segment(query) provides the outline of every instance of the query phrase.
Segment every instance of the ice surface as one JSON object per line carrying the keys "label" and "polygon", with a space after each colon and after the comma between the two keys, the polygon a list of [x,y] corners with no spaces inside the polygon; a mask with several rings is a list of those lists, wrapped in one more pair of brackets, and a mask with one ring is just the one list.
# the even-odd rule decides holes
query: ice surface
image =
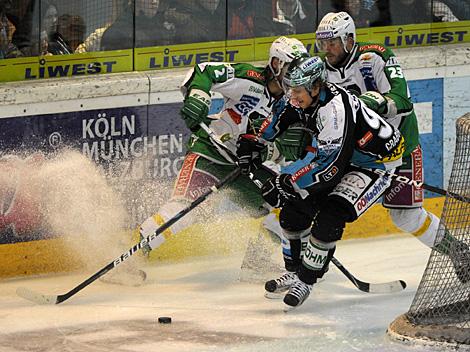
{"label": "ice surface", "polygon": [[[240,283],[237,279],[243,252],[226,257],[193,259],[182,263],[158,263],[147,266],[148,281],[143,287],[125,287],[96,282],[60,305],[38,306],[15,295],[16,287],[24,286],[45,294],[63,294],[92,274],[72,274],[0,281],[0,352],[35,351],[99,352],[108,351],[144,352],[157,351],[280,351],[284,352],[303,351],[368,351],[372,352],[443,351],[436,347],[408,345],[390,340],[385,333],[388,324],[399,315],[408,310],[429,257],[429,249],[410,236],[398,235],[372,239],[343,241],[339,243],[336,256],[351,272],[364,281],[379,282],[402,279],[409,284],[405,291],[393,294],[377,295],[360,292],[334,266],[330,269],[324,282],[317,284],[308,300],[298,309],[284,314],[282,300],[268,300],[263,297],[263,284]],[[172,324],[162,325],[157,322],[159,316],[172,316]]]}

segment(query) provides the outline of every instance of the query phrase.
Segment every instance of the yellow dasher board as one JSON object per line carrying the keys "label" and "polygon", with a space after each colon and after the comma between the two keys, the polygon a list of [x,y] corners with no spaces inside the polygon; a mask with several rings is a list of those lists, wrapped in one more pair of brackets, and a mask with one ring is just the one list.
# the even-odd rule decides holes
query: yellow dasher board
{"label": "yellow dasher board", "polygon": [[[34,80],[39,79],[121,72],[156,70],[187,67],[191,67],[198,63],[210,61],[217,62],[241,62],[266,61],[269,56],[269,48],[275,37],[264,37],[247,39],[142,48],[104,52],[97,52],[81,54],[34,57],[0,60],[0,81]],[[431,46],[450,44],[470,43],[470,21],[461,21],[457,22],[447,22],[366,28],[357,29],[357,40],[363,42],[374,42],[381,43],[393,49],[397,48]],[[294,36],[303,42],[312,55],[315,51],[314,45],[315,36],[313,32]]]}
{"label": "yellow dasher board", "polygon": [[245,62],[254,61],[254,39],[246,40],[209,42],[168,46],[141,48],[136,48],[134,57],[135,63],[135,69],[139,71],[164,69],[186,67],[190,67],[203,62]]}
{"label": "yellow dasher board", "polygon": [[40,79],[90,75],[106,73],[127,72],[133,70],[132,55],[133,50],[126,50],[66,55],[61,55],[19,58],[2,60],[0,62],[0,81],[36,80]]}

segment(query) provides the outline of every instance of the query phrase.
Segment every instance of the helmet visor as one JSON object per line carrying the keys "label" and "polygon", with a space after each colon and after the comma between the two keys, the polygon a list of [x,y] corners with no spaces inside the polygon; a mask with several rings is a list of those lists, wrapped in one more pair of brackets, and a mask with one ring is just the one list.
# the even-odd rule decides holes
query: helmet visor
{"label": "helmet visor", "polygon": [[317,37],[315,44],[317,48],[320,52],[326,52],[328,48],[338,45],[343,45],[340,37],[325,39],[320,39]]}

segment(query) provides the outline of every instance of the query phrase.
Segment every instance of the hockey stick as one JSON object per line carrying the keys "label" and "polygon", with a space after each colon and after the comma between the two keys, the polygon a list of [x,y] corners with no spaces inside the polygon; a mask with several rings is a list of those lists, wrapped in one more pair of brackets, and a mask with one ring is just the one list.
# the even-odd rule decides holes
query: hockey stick
{"label": "hockey stick", "polygon": [[224,185],[238,177],[241,169],[237,168],[230,173],[216,184],[195,200],[189,205],[183,209],[162,225],[152,234],[143,239],[120,256],[84,281],[66,293],[59,295],[46,295],[38,293],[26,288],[21,287],[16,290],[16,292],[20,297],[38,304],[58,304],[68,299],[99,278],[129,258],[138,251],[146,244],[154,239],[205,200],[211,194],[217,191]]}
{"label": "hockey stick", "polygon": [[407,287],[406,282],[402,280],[397,280],[388,282],[380,283],[370,283],[362,281],[357,278],[348,271],[341,263],[336,257],[332,257],[331,261],[358,289],[364,292],[371,293],[392,293],[401,291]]}
{"label": "hockey stick", "polygon": [[[381,283],[370,283],[359,280],[344,267],[339,260],[333,257],[331,261],[360,291],[371,293],[391,293],[398,292],[406,288],[406,282],[402,280],[398,280]],[[223,150],[226,156],[223,156],[228,160],[232,160],[234,164],[236,164],[237,156],[217,138],[212,130],[208,126],[203,123],[199,124],[209,136],[218,150]],[[254,177],[253,173],[249,173],[249,177],[260,189],[262,186],[262,182]]]}
{"label": "hockey stick", "polygon": [[398,182],[409,185],[414,186],[417,188],[422,188],[431,192],[442,195],[447,196],[447,195],[460,201],[470,203],[470,197],[465,196],[452,192],[421,182],[414,180],[412,180],[407,177],[403,175],[398,175],[385,170],[373,169],[372,171],[376,173],[376,174],[389,176],[394,179]]}

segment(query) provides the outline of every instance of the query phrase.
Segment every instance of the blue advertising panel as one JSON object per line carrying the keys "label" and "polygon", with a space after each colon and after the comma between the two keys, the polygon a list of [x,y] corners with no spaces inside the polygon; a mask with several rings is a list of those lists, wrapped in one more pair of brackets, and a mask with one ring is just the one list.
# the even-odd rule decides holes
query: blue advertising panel
{"label": "blue advertising panel", "polygon": [[[84,111],[0,119],[0,147],[2,151],[0,158],[1,173],[0,182],[0,203],[2,207],[0,215],[0,244],[44,239],[52,236],[40,216],[34,215],[40,213],[41,195],[31,181],[31,176],[38,172],[46,159],[51,158],[65,149],[76,150],[101,167],[113,189],[119,193],[124,201],[131,220],[129,226],[133,227],[157,209],[159,198],[154,194],[155,184],[169,186],[177,174],[183,157],[189,133],[178,113],[182,103],[156,105]],[[142,202],[143,197],[147,197],[151,200]],[[143,202],[148,209],[143,208]]]}
{"label": "blue advertising panel", "polygon": [[[424,179],[426,183],[438,187],[443,187],[443,80],[441,77],[435,79],[431,79],[408,81],[412,100],[415,105],[426,103],[432,105],[432,109],[426,110],[427,114],[432,114],[432,116],[421,116],[425,121],[420,121],[421,125],[426,125],[426,131],[420,131],[420,142],[423,149],[424,159]],[[426,197],[436,197],[437,195],[430,192],[426,192]]]}

